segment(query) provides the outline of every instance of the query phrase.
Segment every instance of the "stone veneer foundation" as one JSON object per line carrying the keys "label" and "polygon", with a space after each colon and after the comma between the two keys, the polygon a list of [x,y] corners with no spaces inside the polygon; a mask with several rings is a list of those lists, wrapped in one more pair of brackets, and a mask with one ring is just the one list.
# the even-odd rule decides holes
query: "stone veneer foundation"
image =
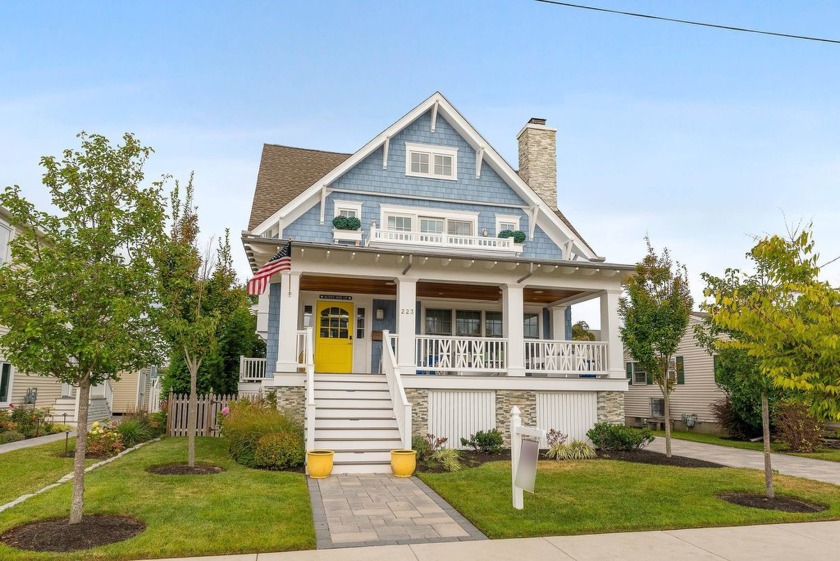
{"label": "stone veneer foundation", "polygon": [[303,422],[305,418],[305,388],[302,386],[279,386],[271,389],[276,391],[277,397],[277,403],[278,409],[288,412],[295,416],[299,421]]}
{"label": "stone veneer foundation", "polygon": [[625,424],[624,405],[624,392],[598,392],[597,397],[597,410],[598,408],[597,419],[599,422],[606,421],[615,424]]}

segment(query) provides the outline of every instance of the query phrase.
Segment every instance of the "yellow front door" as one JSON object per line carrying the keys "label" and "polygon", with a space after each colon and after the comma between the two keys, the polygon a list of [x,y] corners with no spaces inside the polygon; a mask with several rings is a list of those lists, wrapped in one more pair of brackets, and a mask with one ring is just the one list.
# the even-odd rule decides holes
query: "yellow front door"
{"label": "yellow front door", "polygon": [[348,373],[352,371],[352,351],[354,327],[353,323],[354,311],[352,303],[328,301],[330,302],[318,302],[316,313],[317,320],[315,338],[315,372],[342,373]]}

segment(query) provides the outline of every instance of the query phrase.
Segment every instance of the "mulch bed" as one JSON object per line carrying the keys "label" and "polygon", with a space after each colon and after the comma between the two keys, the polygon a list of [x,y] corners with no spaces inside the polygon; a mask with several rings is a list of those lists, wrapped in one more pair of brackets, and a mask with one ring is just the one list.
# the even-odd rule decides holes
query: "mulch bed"
{"label": "mulch bed", "polygon": [[66,518],[31,523],[13,528],[2,535],[0,539],[6,545],[20,549],[35,551],[68,552],[124,541],[141,533],[146,527],[144,523],[131,517],[110,515],[97,515],[95,516],[84,516],[82,522],[71,526]]}
{"label": "mulch bed", "polygon": [[197,463],[193,468],[185,464],[175,463],[173,464],[166,464],[148,467],[145,471],[158,475],[211,475],[223,472],[225,469],[217,465],[202,463]]}
{"label": "mulch bed", "polygon": [[672,455],[670,459],[664,454],[645,450],[623,451],[608,451],[598,450],[598,458],[630,462],[650,464],[691,468],[721,468],[726,466],[715,463],[702,460]]}
{"label": "mulch bed", "polygon": [[773,510],[792,513],[811,513],[820,512],[828,508],[824,505],[809,503],[798,499],[787,497],[777,497],[770,499],[763,495],[748,493],[724,493],[717,496],[723,500],[738,505],[769,510]]}

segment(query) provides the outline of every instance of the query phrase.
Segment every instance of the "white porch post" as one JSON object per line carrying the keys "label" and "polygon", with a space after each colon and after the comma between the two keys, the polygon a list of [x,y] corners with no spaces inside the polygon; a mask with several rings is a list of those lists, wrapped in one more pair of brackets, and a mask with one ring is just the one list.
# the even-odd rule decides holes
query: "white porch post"
{"label": "white porch post", "polygon": [[397,319],[397,333],[398,337],[397,356],[400,374],[416,374],[415,354],[416,320],[416,286],[417,280],[412,278],[397,278],[397,307],[396,311]]}
{"label": "white porch post", "polygon": [[550,308],[552,327],[551,331],[553,340],[566,340],[566,331],[565,314],[568,306],[553,306]]}
{"label": "white porch post", "polygon": [[508,341],[507,360],[508,376],[525,376],[524,352],[524,332],[523,328],[524,312],[523,300],[524,292],[522,285],[508,285],[502,287],[504,334]]}
{"label": "white porch post", "polygon": [[288,274],[281,274],[280,315],[280,333],[278,345],[278,356],[275,371],[280,372],[297,372],[298,362],[296,354],[298,321],[300,272],[292,272]]}
{"label": "white porch post", "polygon": [[610,378],[625,378],[626,374],[623,364],[623,348],[619,328],[619,318],[618,309],[621,290],[607,290],[602,293],[600,297],[601,329],[601,341],[608,341],[608,369]]}

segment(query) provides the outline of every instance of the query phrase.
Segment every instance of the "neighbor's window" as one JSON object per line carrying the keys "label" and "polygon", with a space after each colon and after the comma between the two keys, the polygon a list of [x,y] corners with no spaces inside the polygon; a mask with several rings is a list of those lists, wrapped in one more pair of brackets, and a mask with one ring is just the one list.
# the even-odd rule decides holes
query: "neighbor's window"
{"label": "neighbor's window", "polygon": [[11,364],[7,363],[0,363],[0,402],[4,403],[8,403],[9,397],[9,390],[11,382]]}
{"label": "neighbor's window", "polygon": [[10,260],[9,244],[11,237],[11,228],[2,222],[0,222],[0,263],[4,263]]}
{"label": "neighbor's window", "polygon": [[664,406],[664,398],[650,398],[650,408],[652,417],[664,417],[665,413]]}
{"label": "neighbor's window", "polygon": [[413,176],[455,180],[457,167],[457,148],[437,146],[406,143],[406,175]]}
{"label": "neighbor's window", "polygon": [[632,381],[633,385],[647,385],[647,376],[645,371],[641,369],[638,363],[632,363],[632,370],[633,374]]}

